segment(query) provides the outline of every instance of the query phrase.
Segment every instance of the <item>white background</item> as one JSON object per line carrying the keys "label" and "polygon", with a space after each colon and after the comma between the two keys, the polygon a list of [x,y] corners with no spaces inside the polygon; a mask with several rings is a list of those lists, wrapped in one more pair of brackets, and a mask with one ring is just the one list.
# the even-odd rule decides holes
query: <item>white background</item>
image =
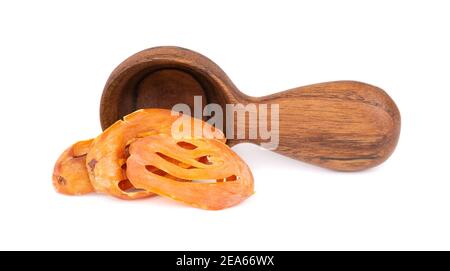
{"label": "white background", "polygon": [[[449,99],[450,95],[450,12],[448,1],[317,1],[281,3],[237,1],[164,1],[159,2],[107,1],[1,1],[0,6],[0,78],[1,142],[0,249],[40,249],[253,250],[413,250],[450,249]],[[163,198],[125,201],[102,195],[71,197],[56,194],[51,184],[52,166],[61,152],[73,142],[95,136],[100,132],[98,111],[100,95],[109,73],[129,55],[146,48],[161,45],[176,45],[192,49],[206,55],[223,68],[239,88],[249,95],[259,96],[307,84],[344,79],[364,81],[385,89],[397,103],[402,115],[402,131],[398,147],[392,157],[379,167],[359,173],[339,173],[311,166],[261,149],[252,145],[240,145],[233,148],[252,168],[256,184],[256,194],[237,207],[215,212],[191,208]]]}

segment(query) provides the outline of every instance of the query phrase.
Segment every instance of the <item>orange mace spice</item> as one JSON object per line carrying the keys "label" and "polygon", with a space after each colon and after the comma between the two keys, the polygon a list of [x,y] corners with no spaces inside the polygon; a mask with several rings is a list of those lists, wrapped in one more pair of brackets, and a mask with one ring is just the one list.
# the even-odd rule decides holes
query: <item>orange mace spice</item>
{"label": "orange mace spice", "polygon": [[201,124],[202,134],[198,135],[191,133],[182,138],[173,138],[171,128],[180,117],[169,110],[161,109],[141,109],[130,114],[115,123],[93,140],[80,141],[68,148],[57,160],[53,174],[53,184],[58,192],[69,195],[80,195],[95,191],[108,194],[123,199],[135,199],[158,195],[165,196],[198,208],[217,210],[234,206],[253,194],[253,177],[250,170],[243,160],[225,144],[226,139],[221,131],[198,119],[190,118],[192,131],[195,125]]}

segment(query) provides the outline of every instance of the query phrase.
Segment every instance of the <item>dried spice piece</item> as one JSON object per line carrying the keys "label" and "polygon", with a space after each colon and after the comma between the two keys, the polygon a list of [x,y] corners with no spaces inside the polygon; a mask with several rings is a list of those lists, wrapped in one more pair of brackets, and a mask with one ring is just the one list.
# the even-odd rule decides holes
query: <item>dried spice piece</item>
{"label": "dried spice piece", "polygon": [[92,192],[94,192],[94,188],[91,184],[86,167],[86,156],[93,141],[91,138],[90,140],[80,141],[71,146],[62,153],[55,164],[52,179],[55,189],[60,193],[70,195],[80,195]]}
{"label": "dried spice piece", "polygon": [[254,193],[254,186],[253,177],[250,170],[243,160],[222,142],[202,138],[177,140],[166,134],[159,134],[145,137],[134,141],[129,148],[130,156],[127,160],[127,175],[131,183],[135,186],[176,200],[200,208],[214,210],[223,209],[240,203]]}
{"label": "dried spice piece", "polygon": [[[138,138],[161,133],[170,135],[173,123],[181,117],[173,114],[172,116],[172,111],[163,109],[140,109],[124,117],[123,119],[116,122],[95,139],[87,156],[86,163],[88,170],[90,180],[96,191],[106,193],[124,199],[134,199],[148,197],[154,194],[144,189],[136,188],[128,178],[126,172],[127,168],[126,161],[129,155],[127,150],[129,145]],[[189,117],[192,123],[191,127],[194,131],[194,122],[199,122],[204,127],[202,136],[209,138],[215,138],[224,142],[226,140],[222,132],[206,123]]]}

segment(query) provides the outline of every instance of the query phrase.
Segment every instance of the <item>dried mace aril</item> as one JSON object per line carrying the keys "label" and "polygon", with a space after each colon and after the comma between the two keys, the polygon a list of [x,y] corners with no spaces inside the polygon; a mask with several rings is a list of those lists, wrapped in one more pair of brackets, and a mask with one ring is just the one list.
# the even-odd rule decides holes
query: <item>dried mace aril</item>
{"label": "dried mace aril", "polygon": [[62,153],[55,164],[52,178],[55,189],[62,194],[73,195],[81,195],[95,191],[90,181],[87,170],[85,166],[87,153],[93,140],[91,139],[84,141],[80,141],[74,144]]}
{"label": "dried mace aril", "polygon": [[254,193],[253,177],[249,168],[228,146],[221,142],[202,138],[177,140],[167,134],[159,134],[142,138],[132,143],[130,147],[130,156],[127,160],[127,176],[133,185],[151,192],[168,197],[199,208],[215,210],[223,209],[238,204]]}
{"label": "dried mace aril", "polygon": [[[226,139],[221,131],[202,121],[164,109],[141,109],[130,114],[115,123],[93,140],[77,142],[63,153],[56,163],[53,176],[53,184],[58,192],[72,195],[88,193],[94,191],[108,194],[123,199],[135,199],[147,197],[157,194],[169,197],[196,207],[215,210],[230,207],[244,200],[253,193],[253,177],[248,167],[225,143]],[[180,134],[172,134],[175,122],[182,119],[183,129],[190,128]],[[200,134],[195,130],[200,127]]]}

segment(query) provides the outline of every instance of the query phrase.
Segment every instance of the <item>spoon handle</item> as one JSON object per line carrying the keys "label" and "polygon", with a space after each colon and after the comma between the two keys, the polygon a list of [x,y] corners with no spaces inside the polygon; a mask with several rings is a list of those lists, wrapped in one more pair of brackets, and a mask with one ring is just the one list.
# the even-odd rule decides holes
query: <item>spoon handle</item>
{"label": "spoon handle", "polygon": [[[350,81],[338,81],[311,85],[292,89],[267,96],[255,98],[246,96],[240,97],[242,104],[257,104],[259,116],[270,121],[272,115],[271,106],[278,104],[279,110],[279,120],[274,119],[272,127],[278,126],[279,130],[278,146],[272,151],[306,162],[328,168],[343,171],[354,171],[361,170],[378,165],[388,158],[394,150],[398,140],[400,131],[400,113],[392,99],[380,88],[360,82]],[[273,133],[271,140],[263,140],[259,131],[257,137],[253,139],[230,139],[229,144],[233,145],[242,142],[249,142],[258,144],[272,140],[271,148],[276,141]],[[236,119],[234,120],[235,126],[239,124],[249,128],[248,121]],[[267,104],[267,113],[260,109],[263,104]]]}

